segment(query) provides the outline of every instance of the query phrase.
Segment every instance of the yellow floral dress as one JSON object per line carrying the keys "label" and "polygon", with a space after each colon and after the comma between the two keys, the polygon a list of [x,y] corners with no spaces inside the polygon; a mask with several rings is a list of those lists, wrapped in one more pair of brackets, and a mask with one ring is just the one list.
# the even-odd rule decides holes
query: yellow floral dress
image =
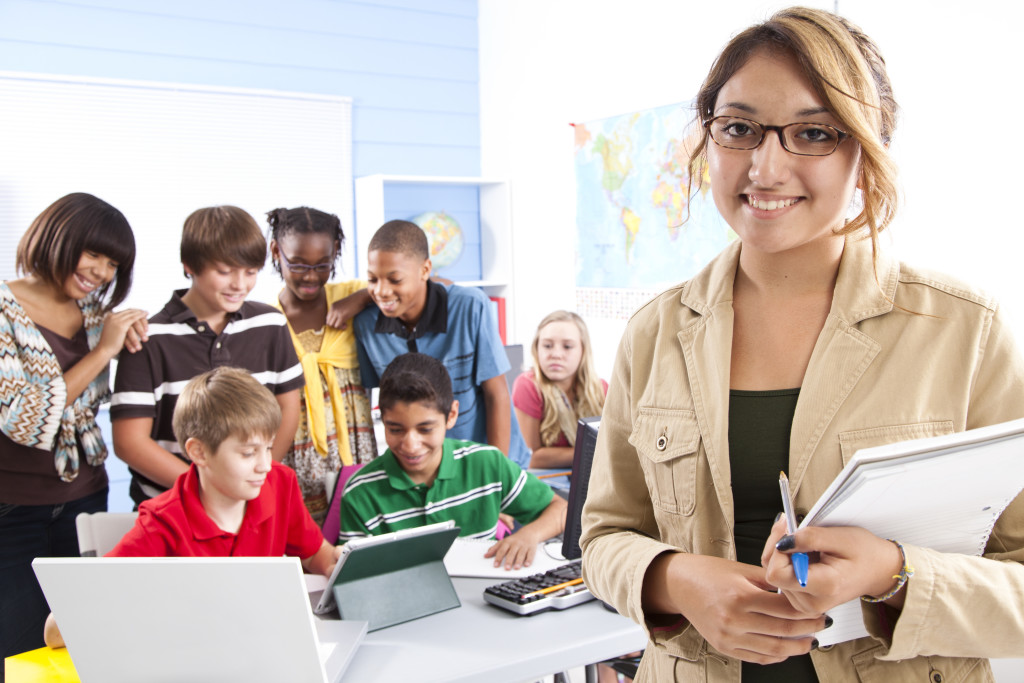
{"label": "yellow floral dress", "polygon": [[[295,334],[292,330],[292,338],[306,377],[299,422],[292,448],[282,461],[296,472],[305,503],[314,520],[322,526],[327,514],[329,497],[333,492],[326,490],[327,474],[340,472],[342,465],[366,463],[377,457],[378,451],[374,434],[369,393],[361,384],[356,353],[356,341],[350,325],[344,331],[327,327]],[[365,287],[365,281],[327,283],[328,306]],[[338,424],[343,421],[344,429],[339,433]]]}

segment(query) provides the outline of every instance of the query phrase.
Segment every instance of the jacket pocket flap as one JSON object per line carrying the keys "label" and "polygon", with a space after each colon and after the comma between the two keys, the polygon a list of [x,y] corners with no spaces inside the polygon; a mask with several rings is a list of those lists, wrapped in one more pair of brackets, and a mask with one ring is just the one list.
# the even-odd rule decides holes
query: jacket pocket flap
{"label": "jacket pocket flap", "polygon": [[628,441],[642,454],[653,462],[665,462],[681,456],[694,453],[700,444],[700,431],[694,411],[641,407]]}
{"label": "jacket pocket flap", "polygon": [[910,424],[891,425],[843,432],[839,434],[839,438],[843,462],[845,466],[857,451],[864,449],[905,441],[951,434],[954,430],[953,421],[944,421],[925,422]]}

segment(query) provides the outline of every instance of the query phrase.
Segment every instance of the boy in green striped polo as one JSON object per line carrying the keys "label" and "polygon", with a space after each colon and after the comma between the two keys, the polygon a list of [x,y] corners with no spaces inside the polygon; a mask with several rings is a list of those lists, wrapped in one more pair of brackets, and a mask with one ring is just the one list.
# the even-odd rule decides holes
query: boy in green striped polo
{"label": "boy in green striped polo", "polygon": [[412,352],[394,359],[380,378],[379,402],[388,450],[354,474],[345,487],[341,503],[341,530],[339,542],[453,519],[465,537],[495,539],[499,513],[507,513],[524,525],[515,533],[505,537],[486,550],[485,557],[493,557],[495,566],[518,569],[531,564],[539,543],[563,532],[567,504],[548,487],[491,446],[444,437],[458,417],[458,402],[453,399],[452,384],[445,366],[434,357]]}

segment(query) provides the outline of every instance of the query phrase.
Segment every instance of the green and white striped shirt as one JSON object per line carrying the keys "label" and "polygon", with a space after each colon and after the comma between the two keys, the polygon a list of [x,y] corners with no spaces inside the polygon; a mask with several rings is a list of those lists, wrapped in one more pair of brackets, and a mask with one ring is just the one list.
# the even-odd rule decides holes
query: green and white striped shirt
{"label": "green and white striped shirt", "polygon": [[521,523],[529,523],[538,517],[553,499],[553,490],[531,474],[524,471],[493,446],[445,438],[438,474],[431,486],[413,483],[401,467],[390,449],[352,476],[345,487],[341,504],[341,531],[338,542],[343,543],[354,538],[381,534],[454,519],[462,537],[494,538],[500,512],[508,514]]}

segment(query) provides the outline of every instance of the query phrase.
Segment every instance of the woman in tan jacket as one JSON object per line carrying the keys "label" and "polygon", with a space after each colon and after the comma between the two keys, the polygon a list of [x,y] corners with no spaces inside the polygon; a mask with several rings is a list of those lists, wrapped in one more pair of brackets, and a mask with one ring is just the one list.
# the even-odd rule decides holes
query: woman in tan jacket
{"label": "woman in tan jacket", "polygon": [[[1024,639],[1024,499],[1015,500],[998,521],[982,559],[895,544],[857,528],[808,530],[783,541],[782,548],[821,552],[805,589],[796,584],[788,556],[774,549],[785,527],[772,524],[779,510],[778,471],[789,472],[798,513],[809,509],[856,449],[953,432],[1024,417],[1024,366],[993,300],[948,277],[908,267],[881,251],[878,236],[896,212],[895,168],[887,152],[897,109],[878,48],[858,28],[825,11],[792,8],[736,36],[717,59],[698,96],[698,113],[705,133],[693,161],[707,164],[714,201],[739,238],[693,279],[665,292],[635,313],[622,340],[604,413],[584,521],[584,574],[591,591],[646,627],[651,638],[637,680],[688,681],[990,681],[987,657],[1023,656]],[[859,596],[881,600],[862,604],[869,636],[820,649],[812,634],[827,627],[826,610]],[[847,219],[855,194],[864,189],[861,208]]]}

